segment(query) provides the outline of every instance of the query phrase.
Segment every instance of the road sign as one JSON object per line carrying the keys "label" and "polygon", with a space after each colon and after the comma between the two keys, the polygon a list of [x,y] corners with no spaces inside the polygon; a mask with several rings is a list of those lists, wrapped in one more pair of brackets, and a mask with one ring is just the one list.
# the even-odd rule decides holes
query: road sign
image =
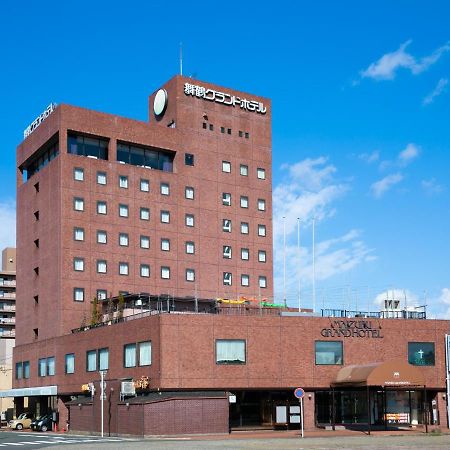
{"label": "road sign", "polygon": [[294,390],[294,396],[299,399],[301,399],[305,396],[305,392],[303,388],[302,388],[299,387]]}

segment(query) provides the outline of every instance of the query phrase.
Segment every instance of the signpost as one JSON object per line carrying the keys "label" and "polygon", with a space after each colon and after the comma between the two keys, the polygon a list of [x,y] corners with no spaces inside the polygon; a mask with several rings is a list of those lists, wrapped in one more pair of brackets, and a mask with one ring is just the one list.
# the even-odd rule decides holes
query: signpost
{"label": "signpost", "polygon": [[294,390],[294,396],[299,399],[300,404],[301,422],[301,437],[304,438],[304,418],[303,403],[303,399],[305,395],[305,392],[303,388],[299,387]]}

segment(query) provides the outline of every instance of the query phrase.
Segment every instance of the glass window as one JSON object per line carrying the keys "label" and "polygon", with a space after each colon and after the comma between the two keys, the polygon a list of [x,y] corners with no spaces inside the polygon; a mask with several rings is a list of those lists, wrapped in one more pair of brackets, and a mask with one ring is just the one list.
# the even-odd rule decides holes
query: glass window
{"label": "glass window", "polygon": [[149,180],[147,179],[141,179],[140,182],[140,190],[143,192],[149,192]]}
{"label": "glass window", "polygon": [[267,280],[266,276],[259,276],[259,287],[262,288],[267,288]]}
{"label": "glass window", "polygon": [[186,269],[186,274],[185,272],[186,277],[186,281],[191,282],[195,281],[195,270],[193,269]]}
{"label": "glass window", "polygon": [[231,163],[228,161],[222,161],[222,171],[226,173],[231,173]]}
{"label": "glass window", "polygon": [[185,190],[185,198],[188,199],[194,199],[194,188],[192,187],[186,187]]}
{"label": "glass window", "polygon": [[129,244],[129,235],[126,233],[119,233],[119,245],[122,246],[128,246]]}
{"label": "glass window", "polygon": [[241,208],[248,208],[248,197],[246,196],[241,196],[240,199],[240,204]]}
{"label": "glass window", "polygon": [[50,357],[48,358],[47,359],[47,375],[50,376],[54,376],[55,374],[55,357]]}
{"label": "glass window", "polygon": [[75,227],[74,230],[74,240],[79,241],[84,241],[84,228]]}
{"label": "glass window", "polygon": [[190,166],[194,166],[194,155],[189,153],[185,153],[185,165]]}
{"label": "glass window", "polygon": [[73,374],[75,370],[75,353],[65,354],[65,373],[68,374]]}
{"label": "glass window", "polygon": [[82,168],[74,168],[73,173],[74,180],[79,181],[83,181],[84,179],[84,169]]}
{"label": "glass window", "polygon": [[38,361],[38,375],[39,377],[43,377],[46,376],[47,366],[47,359],[45,358],[40,358]]}
{"label": "glass window", "polygon": [[125,368],[136,367],[136,344],[132,343],[134,344],[128,344],[124,345],[124,366]]}
{"label": "glass window", "polygon": [[249,260],[249,249],[247,248],[241,248],[241,259],[244,260]]}
{"label": "glass window", "polygon": [[147,366],[151,365],[151,342],[149,341],[145,341],[147,342],[143,342],[139,343],[139,366]]}
{"label": "glass window", "polygon": [[432,342],[408,342],[408,363],[412,365],[427,366],[435,366],[435,344]]}
{"label": "glass window", "polygon": [[91,350],[86,352],[86,371],[91,372],[96,371],[97,369],[97,354],[96,350]]}
{"label": "glass window", "polygon": [[247,274],[242,274],[241,277],[241,286],[248,287],[249,285],[249,275]]}
{"label": "glass window", "polygon": [[150,275],[150,266],[146,264],[141,264],[140,267],[140,276],[143,277],[149,277]]}
{"label": "glass window", "polygon": [[119,187],[122,188],[127,189],[128,187],[128,177],[126,176],[120,175],[119,178]]}
{"label": "glass window", "polygon": [[258,168],[257,171],[257,178],[260,179],[264,179],[266,178],[265,169],[261,168]]}
{"label": "glass window", "polygon": [[100,273],[107,273],[107,261],[105,260],[97,260],[97,272]]}
{"label": "glass window", "polygon": [[187,241],[185,245],[185,250],[187,254],[194,254],[195,252],[195,246],[194,242],[190,241]]}
{"label": "glass window", "polygon": [[185,217],[185,225],[189,227],[194,227],[194,215],[190,214],[186,214]]}
{"label": "glass window", "polygon": [[126,262],[119,262],[119,274],[122,275],[128,275],[129,273],[129,264]]}
{"label": "glass window", "polygon": [[231,193],[222,193],[222,201],[223,205],[227,206],[231,206]]}
{"label": "glass window", "polygon": [[30,376],[30,362],[28,361],[24,361],[23,364],[23,377],[24,379],[28,379]]}
{"label": "glass window", "polygon": [[258,210],[261,211],[265,211],[266,207],[266,203],[264,199],[258,199]]}
{"label": "glass window", "polygon": [[79,211],[84,211],[84,199],[82,198],[74,198],[74,203],[73,201],[74,209],[74,210]]}
{"label": "glass window", "polygon": [[249,132],[245,132],[245,138],[248,139],[249,137]]}
{"label": "glass window", "polygon": [[74,301],[80,301],[80,302],[84,301],[84,288],[74,288],[74,297],[73,295]]}
{"label": "glass window", "polygon": [[240,175],[243,176],[248,176],[248,165],[241,164],[240,167]]}
{"label": "glass window", "polygon": [[150,218],[150,212],[149,208],[145,208],[141,207],[140,210],[140,219],[143,220],[149,220]]}
{"label": "glass window", "polygon": [[231,259],[232,255],[232,247],[228,245],[224,245],[226,246],[223,246],[223,258],[230,259]]}
{"label": "glass window", "polygon": [[315,365],[343,365],[343,345],[342,341],[315,341]]}
{"label": "glass window", "polygon": [[162,238],[161,241],[161,250],[164,251],[170,251],[170,240],[165,238]]}
{"label": "glass window", "polygon": [[97,230],[97,243],[102,244],[106,244],[107,242],[107,232],[104,230]]}
{"label": "glass window", "polygon": [[119,204],[119,216],[122,217],[128,217],[129,215],[129,210],[128,205],[123,204]]}
{"label": "glass window", "polygon": [[220,127],[221,133],[225,133],[225,127]]}
{"label": "glass window", "polygon": [[15,379],[22,379],[23,377],[23,367],[22,362],[17,362],[15,366]]}
{"label": "glass window", "polygon": [[165,266],[164,266],[162,267],[161,268],[161,278],[164,279],[170,279],[170,268]]}
{"label": "glass window", "polygon": [[161,195],[170,195],[170,187],[168,183],[161,183],[160,185],[160,189]]}
{"label": "glass window", "polygon": [[144,249],[149,249],[150,247],[150,240],[149,236],[142,236],[141,234],[140,239],[140,247]]}
{"label": "glass window", "polygon": [[117,143],[117,161],[131,164],[148,168],[160,170],[168,172],[172,172],[173,166],[174,153],[163,149],[158,148],[137,146],[124,143]]}
{"label": "glass window", "polygon": [[231,232],[232,230],[232,223],[230,219],[223,219],[223,223],[222,228],[224,232]]}
{"label": "glass window", "polygon": [[241,230],[241,234],[249,234],[249,224],[245,222],[241,222],[240,228]]}
{"label": "glass window", "polygon": [[96,138],[83,136],[72,133],[68,135],[68,139],[67,146],[68,153],[73,154],[92,157],[107,160],[108,158],[108,140],[106,139]]}
{"label": "glass window", "polygon": [[231,286],[232,284],[232,274],[229,272],[224,272],[223,275],[223,284],[226,285]]}
{"label": "glass window", "polygon": [[85,259],[76,257],[73,260],[73,264],[75,272],[76,271],[84,271],[84,260]]}
{"label": "glass window", "polygon": [[258,253],[258,261],[260,262],[264,262],[265,264],[266,260],[266,251],[262,250],[259,250]]}
{"label": "glass window", "polygon": [[100,214],[107,214],[107,203],[104,201],[97,201],[97,213]]}
{"label": "glass window", "polygon": [[97,172],[97,184],[104,185],[108,184],[107,183],[107,174],[104,172]]}
{"label": "glass window", "polygon": [[102,348],[98,350],[99,364],[99,370],[108,370],[109,366],[109,349],[107,348]]}
{"label": "glass window", "polygon": [[170,212],[168,211],[161,211],[160,216],[162,224],[163,223],[170,223]]}
{"label": "glass window", "polygon": [[246,347],[245,340],[229,339],[216,339],[216,364],[246,364]]}
{"label": "glass window", "polygon": [[262,237],[266,236],[266,226],[261,224],[259,224],[258,227],[258,236],[262,236]]}
{"label": "glass window", "polygon": [[96,292],[96,296],[98,300],[105,300],[107,297],[107,291],[102,289],[98,289]]}

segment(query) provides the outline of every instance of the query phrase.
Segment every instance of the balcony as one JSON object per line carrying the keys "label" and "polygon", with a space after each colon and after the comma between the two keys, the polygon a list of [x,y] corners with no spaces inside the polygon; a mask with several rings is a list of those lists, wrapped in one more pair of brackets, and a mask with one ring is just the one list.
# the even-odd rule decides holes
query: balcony
{"label": "balcony", "polygon": [[0,324],[7,325],[14,325],[15,323],[15,317],[9,317],[7,318],[0,318]]}
{"label": "balcony", "polygon": [[15,329],[9,330],[1,330],[0,328],[0,337],[7,338],[15,338]]}
{"label": "balcony", "polygon": [[0,280],[0,288],[1,286],[8,287],[16,287],[16,280]]}

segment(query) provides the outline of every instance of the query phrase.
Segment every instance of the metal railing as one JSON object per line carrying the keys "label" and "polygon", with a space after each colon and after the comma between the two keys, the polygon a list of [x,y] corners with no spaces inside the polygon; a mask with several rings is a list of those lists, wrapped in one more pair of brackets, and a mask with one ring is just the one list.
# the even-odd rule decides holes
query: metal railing
{"label": "metal railing", "polygon": [[360,311],[341,309],[321,309],[321,316],[324,317],[351,318],[364,318],[387,319],[426,319],[426,311],[395,310],[381,311],[372,312],[370,311]]}

